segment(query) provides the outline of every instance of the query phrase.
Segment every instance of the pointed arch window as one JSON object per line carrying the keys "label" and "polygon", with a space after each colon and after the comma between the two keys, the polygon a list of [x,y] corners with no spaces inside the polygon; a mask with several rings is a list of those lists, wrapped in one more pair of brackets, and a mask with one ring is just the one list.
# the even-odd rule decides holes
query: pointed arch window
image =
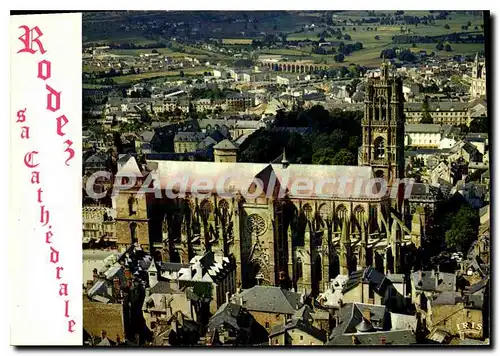
{"label": "pointed arch window", "polygon": [[137,199],[132,196],[130,196],[129,200],[128,198],[129,213],[130,217],[132,215],[135,215],[137,210]]}
{"label": "pointed arch window", "polygon": [[386,121],[387,110],[386,101],[384,97],[380,95],[379,100],[380,120],[385,121]]}
{"label": "pointed arch window", "polygon": [[137,223],[133,222],[129,225],[130,230],[130,234],[132,243],[133,244],[137,241],[136,234]]}
{"label": "pointed arch window", "polygon": [[385,140],[381,137],[379,137],[375,140],[374,145],[374,158],[377,159],[381,159],[385,158]]}
{"label": "pointed arch window", "polygon": [[302,262],[300,258],[298,258],[296,263],[297,265],[297,271],[296,269],[297,275],[297,280],[301,279],[303,276],[303,271]]}

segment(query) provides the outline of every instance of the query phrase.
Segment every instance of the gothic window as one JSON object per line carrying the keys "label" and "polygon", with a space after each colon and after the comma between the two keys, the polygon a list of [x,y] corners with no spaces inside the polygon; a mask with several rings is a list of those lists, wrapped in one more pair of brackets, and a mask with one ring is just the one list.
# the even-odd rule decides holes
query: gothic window
{"label": "gothic window", "polygon": [[364,218],[365,220],[364,214],[365,212],[363,207],[358,205],[354,210],[355,218],[360,227],[364,224]]}
{"label": "gothic window", "polygon": [[225,224],[227,222],[229,213],[229,204],[226,200],[222,200],[218,203],[219,211],[219,217],[220,215],[222,222]]}
{"label": "gothic window", "polygon": [[129,215],[135,215],[136,213],[137,203],[137,199],[132,196],[130,196],[130,198],[128,200],[129,211]]}
{"label": "gothic window", "polygon": [[379,100],[380,120],[385,121],[387,112],[386,101],[384,97],[380,95]]}
{"label": "gothic window", "polygon": [[345,206],[343,205],[339,205],[337,208],[337,214],[336,214],[338,219],[342,220],[346,218],[347,216],[347,210]]}
{"label": "gothic window", "polygon": [[343,205],[339,205],[336,210],[336,217],[337,225],[336,223],[337,229],[341,229],[343,220],[347,218],[347,210],[345,206]]}
{"label": "gothic window", "polygon": [[266,223],[265,221],[260,215],[256,214],[252,214],[247,218],[247,222],[246,226],[247,230],[250,234],[255,234],[258,236],[263,235],[266,230]]}
{"label": "gothic window", "polygon": [[382,137],[378,137],[374,142],[374,150],[375,150],[374,154],[374,158],[377,159],[381,159],[385,158],[385,141]]}
{"label": "gothic window", "polygon": [[212,212],[212,206],[211,202],[207,200],[203,200],[201,204],[200,205],[200,213],[202,218],[206,220],[207,220],[210,215]]}
{"label": "gothic window", "polygon": [[298,280],[303,277],[303,273],[302,262],[300,258],[298,258],[296,263],[297,265],[296,272],[297,274],[296,279]]}
{"label": "gothic window", "polygon": [[303,207],[303,212],[307,220],[310,221],[312,217],[312,208],[309,204],[305,204]]}
{"label": "gothic window", "polygon": [[219,207],[221,211],[221,212],[225,210],[228,211],[229,209],[229,203],[225,200],[221,200],[219,203]]}
{"label": "gothic window", "polygon": [[132,243],[133,243],[137,242],[136,233],[137,224],[134,222],[133,222],[129,225],[131,238]]}
{"label": "gothic window", "polygon": [[327,223],[327,222],[329,219],[328,208],[326,204],[323,204],[319,207],[318,212],[318,217],[322,225]]}

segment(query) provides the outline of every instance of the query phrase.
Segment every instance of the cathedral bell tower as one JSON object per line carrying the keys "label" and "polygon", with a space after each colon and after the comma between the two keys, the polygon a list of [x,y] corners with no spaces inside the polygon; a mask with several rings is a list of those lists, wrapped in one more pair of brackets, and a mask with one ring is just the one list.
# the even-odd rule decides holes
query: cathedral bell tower
{"label": "cathedral bell tower", "polygon": [[402,82],[400,78],[391,77],[389,70],[389,64],[384,61],[382,64],[379,77],[372,77],[368,79],[365,94],[365,103],[364,116],[362,123],[363,138],[359,165],[372,166],[375,177],[386,178],[389,187],[395,179],[404,177],[404,99],[402,87]]}

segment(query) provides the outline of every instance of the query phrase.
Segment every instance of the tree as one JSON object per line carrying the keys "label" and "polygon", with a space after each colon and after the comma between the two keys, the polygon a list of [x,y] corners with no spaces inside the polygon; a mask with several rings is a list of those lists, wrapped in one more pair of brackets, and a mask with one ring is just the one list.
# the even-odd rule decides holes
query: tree
{"label": "tree", "polygon": [[490,129],[489,128],[489,122],[488,117],[482,117],[478,118],[475,118],[470,124],[470,129],[469,127],[470,132],[479,133],[488,133]]}
{"label": "tree", "polygon": [[374,38],[376,40],[380,40],[380,38],[377,34]]}
{"label": "tree", "polygon": [[334,60],[337,62],[341,62],[340,63],[344,61],[345,56],[341,53],[338,53],[338,54],[334,56]]}
{"label": "tree", "polygon": [[450,29],[450,25],[449,24],[445,24],[444,27],[445,29],[449,30]]}
{"label": "tree", "polygon": [[448,43],[447,43],[444,48],[446,52],[451,52],[452,50],[452,48],[450,44]]}
{"label": "tree", "polygon": [[333,164],[336,165],[356,165],[357,161],[356,157],[352,152],[347,149],[342,149],[336,153],[333,159]]}
{"label": "tree", "polygon": [[450,213],[449,219],[450,217],[451,226],[445,233],[446,244],[448,248],[454,249],[457,251],[466,252],[470,246],[470,245],[477,237],[479,222],[478,212],[469,205],[463,205],[456,214]]}
{"label": "tree", "polygon": [[444,44],[440,42],[436,45],[436,49],[439,51],[442,51],[444,47],[443,45]]}
{"label": "tree", "polygon": [[333,165],[333,160],[337,152],[334,149],[330,148],[323,148],[313,153],[312,158],[312,162],[313,164],[326,165]]}
{"label": "tree", "polygon": [[180,77],[184,77],[185,76],[184,71],[181,70],[180,73]]}

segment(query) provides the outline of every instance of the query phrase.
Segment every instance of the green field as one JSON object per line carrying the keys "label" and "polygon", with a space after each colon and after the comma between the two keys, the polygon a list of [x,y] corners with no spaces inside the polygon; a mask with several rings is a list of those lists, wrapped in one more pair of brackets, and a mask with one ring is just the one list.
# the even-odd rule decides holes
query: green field
{"label": "green field", "polygon": [[107,68],[100,66],[102,67],[91,65],[83,65],[82,70],[84,72],[88,73],[97,72],[106,71],[107,69]]}
{"label": "green field", "polygon": [[[345,63],[335,63],[332,55],[323,55],[311,54],[311,48],[304,48],[300,51],[284,49],[264,50],[260,53],[288,55],[290,59],[297,59],[290,56],[301,56],[301,59],[323,62],[337,66],[342,66],[352,63],[367,66],[377,66],[380,62],[380,53],[384,48],[403,47],[409,48],[415,51],[425,50],[429,53],[434,52],[439,56],[451,56],[459,54],[471,54],[484,50],[484,44],[471,44],[451,43],[453,51],[449,52],[436,50],[436,43],[416,43],[417,47],[412,47],[412,44],[392,44],[392,37],[402,34],[400,25],[388,26],[377,24],[360,25],[350,26],[337,25],[330,28],[341,29],[343,34],[350,34],[351,41],[342,40],[345,44],[359,42],[363,43],[363,50],[357,51],[345,57]],[[481,26],[483,22],[482,16],[476,16],[453,13],[445,20],[435,20],[435,25],[410,25],[404,26],[403,30],[409,30],[409,35],[426,36],[437,36],[463,32],[482,33]],[[324,31],[326,26],[313,31],[297,33],[289,33],[287,40],[318,40],[317,34]],[[367,11],[348,11],[336,14],[338,20],[355,20],[369,15]],[[428,15],[429,11],[405,11],[405,15],[423,16]],[[466,25],[470,20],[471,24],[465,32],[460,26]],[[333,37],[326,37],[324,41],[340,41]],[[451,29],[444,28],[447,23]],[[391,12],[383,11],[387,14]],[[477,32],[474,27],[478,27]],[[377,27],[377,31],[372,30]]]}
{"label": "green field", "polygon": [[[471,54],[485,49],[483,44],[451,44],[453,51],[449,52],[435,50],[436,43],[417,43],[415,48],[410,44],[392,44],[392,37],[403,34],[400,25],[387,26],[376,23],[350,26],[339,24],[328,26],[322,22],[323,11],[311,12],[298,11],[277,13],[270,15],[258,23],[258,27],[254,33],[242,38],[237,38],[244,29],[242,23],[229,25],[213,37],[223,40],[224,44],[237,50],[251,43],[253,37],[259,38],[258,33],[272,34],[287,33],[287,40],[318,40],[318,34],[326,30],[341,29],[343,34],[350,34],[351,40],[341,40],[346,44],[358,42],[363,43],[363,50],[354,52],[349,56],[345,56],[345,63],[335,63],[332,55],[323,55],[313,54],[310,46],[298,49],[277,48],[260,50],[253,54],[270,54],[281,55],[291,60],[310,60],[318,63],[342,66],[352,63],[368,66],[377,66],[380,62],[380,53],[384,48],[402,47],[409,48],[415,51],[424,50],[435,53],[439,56],[450,56],[458,54]],[[110,12],[85,14],[83,24],[84,42],[115,43],[132,43],[139,45],[158,42],[143,37],[139,29],[132,30],[123,25],[127,16],[133,16]],[[435,25],[407,25],[402,27],[405,34],[419,36],[438,36],[462,32],[482,33],[483,17],[475,15],[451,12],[446,20],[435,20]],[[235,59],[232,54],[215,53],[201,48],[174,42],[171,48],[157,48],[158,53],[175,58],[192,57],[202,61],[232,63]],[[372,16],[366,11],[344,11],[334,13],[333,21],[354,20]],[[109,53],[122,56],[137,56],[144,53],[151,53],[152,49],[111,49]],[[423,16],[430,15],[429,11],[404,11],[404,15]],[[183,19],[199,16],[195,13],[186,12],[174,15]],[[142,16],[146,19],[152,16],[166,17],[161,11],[151,16],[151,12],[145,12],[136,16]],[[310,25],[314,23],[316,27],[314,31],[299,32],[304,25]],[[145,75],[149,77],[152,73],[126,76],[118,80],[123,81],[127,76],[139,80]],[[378,14],[393,15],[395,11],[376,11],[375,17],[382,17]],[[339,42],[335,37],[325,37],[326,41]],[[470,21],[471,25],[465,32],[461,27]],[[83,70],[98,71],[103,69],[87,67]],[[444,25],[449,25],[451,29],[446,29]],[[209,27],[201,29],[210,31]],[[213,23],[207,22],[207,27]],[[473,29],[477,26],[478,30]]]}

